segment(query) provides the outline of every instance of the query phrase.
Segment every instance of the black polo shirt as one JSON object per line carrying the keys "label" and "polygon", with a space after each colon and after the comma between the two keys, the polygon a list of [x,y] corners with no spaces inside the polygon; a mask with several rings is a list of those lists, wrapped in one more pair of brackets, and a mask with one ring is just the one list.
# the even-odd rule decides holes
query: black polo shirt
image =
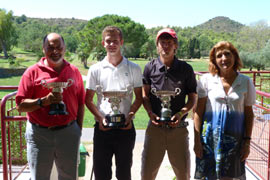
{"label": "black polo shirt", "polygon": [[[186,103],[186,95],[190,93],[196,93],[196,87],[197,85],[193,69],[190,65],[183,61],[179,60],[175,57],[173,61],[172,66],[168,69],[166,69],[165,65],[161,62],[160,58],[153,60],[146,64],[143,75],[143,83],[146,85],[150,85],[151,88],[156,88],[156,90],[167,90],[174,91],[176,87],[181,89],[181,93],[173,98],[171,98],[171,104],[170,109],[172,110],[172,114],[179,112]],[[156,96],[149,92],[149,96],[152,108],[152,111],[160,117],[161,113],[161,101]],[[185,117],[182,119],[185,119],[186,115]]]}

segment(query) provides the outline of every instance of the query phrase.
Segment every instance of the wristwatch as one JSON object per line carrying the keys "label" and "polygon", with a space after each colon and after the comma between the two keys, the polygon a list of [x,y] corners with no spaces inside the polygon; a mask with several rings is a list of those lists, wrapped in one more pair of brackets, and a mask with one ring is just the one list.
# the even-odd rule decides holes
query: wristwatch
{"label": "wristwatch", "polygon": [[39,107],[45,107],[42,105],[42,101],[40,97],[37,101],[37,105],[41,106]]}

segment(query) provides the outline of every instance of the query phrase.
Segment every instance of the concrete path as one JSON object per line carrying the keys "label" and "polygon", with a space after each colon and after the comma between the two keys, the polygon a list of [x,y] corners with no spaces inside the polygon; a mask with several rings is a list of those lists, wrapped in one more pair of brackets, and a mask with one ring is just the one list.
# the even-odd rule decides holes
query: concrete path
{"label": "concrete path", "polygon": [[[143,148],[143,144],[144,140],[145,130],[136,130],[136,142],[135,147],[133,153],[132,180],[140,180],[141,159],[141,155]],[[83,130],[83,134],[81,138],[82,141],[85,145],[90,155],[86,160],[87,163],[86,168],[86,173],[84,178],[82,177],[78,179],[83,180],[90,180],[91,173],[92,167],[92,152],[93,146],[92,142],[93,136],[93,130],[94,129],[90,128],[89,129],[85,129]],[[156,180],[172,180],[175,176],[168,159],[167,154],[166,154],[163,161],[158,173]],[[191,167],[191,180],[193,179],[195,168],[195,155],[193,151],[194,141],[193,125],[193,121],[188,119],[189,123],[189,127],[188,125],[190,143]],[[247,169],[247,180],[257,180],[256,176],[255,178]],[[118,180],[115,178],[115,174],[113,174],[113,179],[111,180]],[[115,168],[113,165],[113,173],[115,172]]]}
{"label": "concrete path", "polygon": [[[141,155],[143,148],[145,130],[136,130],[136,142],[133,154],[132,178],[134,180],[140,180],[141,159]],[[93,137],[93,128],[84,128],[83,131],[82,135],[81,140],[85,146],[90,156],[86,158],[86,172],[84,177],[80,177],[79,180],[90,180],[92,168],[92,160],[93,154],[92,156],[93,144],[92,145]],[[157,180],[172,180],[174,177],[174,173],[170,165],[167,155],[166,154],[162,163],[156,179]],[[188,129],[189,131],[190,144],[191,164],[191,180],[193,179],[193,177],[195,169],[195,155],[194,157],[193,147],[194,143],[193,142],[194,138],[193,131],[193,121],[188,119],[189,123]],[[24,172],[17,180],[29,180],[30,178],[29,173],[29,169],[26,169]],[[246,173],[247,177],[247,180],[258,180],[258,178],[254,177],[247,169]],[[57,180],[57,173],[55,167],[52,171],[51,180]],[[0,171],[0,180],[3,178],[2,174]],[[115,178],[115,174],[113,174],[113,179],[111,180],[118,180]],[[113,165],[113,173],[115,172],[115,168]],[[94,178],[91,179],[94,180]],[[1,165],[0,168],[1,170]]]}

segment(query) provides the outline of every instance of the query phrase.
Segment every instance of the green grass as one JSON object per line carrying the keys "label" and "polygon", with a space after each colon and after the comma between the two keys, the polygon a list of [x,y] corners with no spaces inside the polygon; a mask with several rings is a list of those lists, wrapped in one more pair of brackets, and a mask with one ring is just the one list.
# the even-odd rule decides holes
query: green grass
{"label": "green grass", "polygon": [[21,76],[11,76],[13,77],[4,78],[0,78],[0,85],[3,86],[18,86],[19,82],[20,82]]}
{"label": "green grass", "polygon": [[200,72],[203,71],[208,71],[208,62],[205,60],[197,60],[195,61],[191,60],[193,61],[190,60],[185,61],[192,66],[194,71]]}
{"label": "green grass", "polygon": [[[0,78],[0,86],[18,86],[19,82],[21,78],[21,76],[12,76],[14,77],[4,78]],[[0,90],[0,99],[1,99],[6,95],[14,91],[15,90]]]}
{"label": "green grass", "polygon": [[[20,66],[23,67],[28,67],[33,64],[37,62],[38,58],[32,53],[31,53],[17,49],[19,48],[13,50],[16,57],[20,59]],[[136,114],[134,122],[136,128],[139,129],[145,129],[147,125],[149,119],[142,105],[141,107]],[[4,78],[0,78],[0,85],[7,85],[18,86],[21,76],[16,76],[14,77]],[[87,108],[86,108],[85,112],[84,121],[84,127],[93,127],[95,121],[93,116]],[[189,59],[188,63],[195,67],[194,70],[197,71],[206,71],[207,69],[207,62],[203,61],[190,61]],[[87,75],[88,69],[87,67],[86,69],[75,54],[71,63],[75,65],[80,71],[82,75]],[[148,60],[140,59],[128,59],[140,66],[143,72],[145,65],[149,62]],[[10,68],[7,60],[5,59],[1,59],[0,57],[0,67]],[[9,93],[13,91],[9,91],[5,90],[6,91],[0,91],[0,98]],[[88,66],[90,66],[98,61],[89,60],[88,61]]]}
{"label": "green grass", "polygon": [[0,99],[1,99],[5,96],[15,91],[16,90],[0,90]]}
{"label": "green grass", "polygon": [[[19,64],[16,66],[22,67],[20,68],[30,67],[28,66],[32,65],[37,62],[38,59],[37,58],[35,54],[31,52],[24,51],[20,49],[16,48],[14,48],[11,53],[15,58],[15,61]],[[0,54],[0,67],[3,68],[12,68],[13,66],[9,64],[9,60],[4,58],[3,59],[3,54]]]}
{"label": "green grass", "polygon": [[[12,50],[16,53],[14,53],[17,58],[21,58],[20,63],[21,67],[28,67],[33,64],[37,62],[38,58],[32,53],[24,51],[21,50],[17,48]],[[147,125],[149,119],[143,107],[142,105],[136,114],[134,122],[136,128],[139,129],[145,129]],[[206,59],[198,59],[194,60],[184,60],[188,63],[193,67],[194,71],[208,71],[208,63]],[[18,86],[21,76],[13,76],[15,77],[4,78],[0,78],[0,86],[7,85]],[[89,111],[86,107],[84,119],[84,127],[93,127],[94,123],[95,123],[93,115]],[[82,75],[87,75],[88,69],[89,68],[85,68],[76,55],[73,55],[73,60],[71,63],[75,65],[80,71]],[[140,59],[135,59],[137,60],[130,58],[128,59],[137,64],[141,67],[142,71],[143,72],[145,65],[149,62],[148,60]],[[0,57],[0,67],[10,68],[6,59],[1,59]],[[0,98],[9,93],[13,91],[9,91],[5,90],[6,91],[0,91]],[[98,61],[89,60],[88,61],[88,66],[90,66]],[[269,91],[268,87],[270,86],[268,86],[266,90],[268,89],[266,92],[270,92]],[[1,57],[4,54],[0,54]],[[259,79],[256,80],[259,81]]]}

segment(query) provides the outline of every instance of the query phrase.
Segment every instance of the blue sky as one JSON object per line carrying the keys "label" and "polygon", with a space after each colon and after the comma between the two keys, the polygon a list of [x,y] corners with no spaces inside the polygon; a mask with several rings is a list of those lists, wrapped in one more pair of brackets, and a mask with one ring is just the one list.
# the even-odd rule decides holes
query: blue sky
{"label": "blue sky", "polygon": [[270,24],[270,0],[189,0],[135,0],[131,1],[127,0],[42,0],[0,0],[0,8],[3,8],[7,10],[12,10],[14,15],[19,16],[24,14],[28,17],[57,18],[75,18],[88,20],[106,14],[115,14],[129,17],[136,22],[143,24],[148,28],[152,27],[169,25],[171,26],[192,27],[205,22],[217,16],[225,16],[246,25],[249,25],[260,20],[266,20]]}

